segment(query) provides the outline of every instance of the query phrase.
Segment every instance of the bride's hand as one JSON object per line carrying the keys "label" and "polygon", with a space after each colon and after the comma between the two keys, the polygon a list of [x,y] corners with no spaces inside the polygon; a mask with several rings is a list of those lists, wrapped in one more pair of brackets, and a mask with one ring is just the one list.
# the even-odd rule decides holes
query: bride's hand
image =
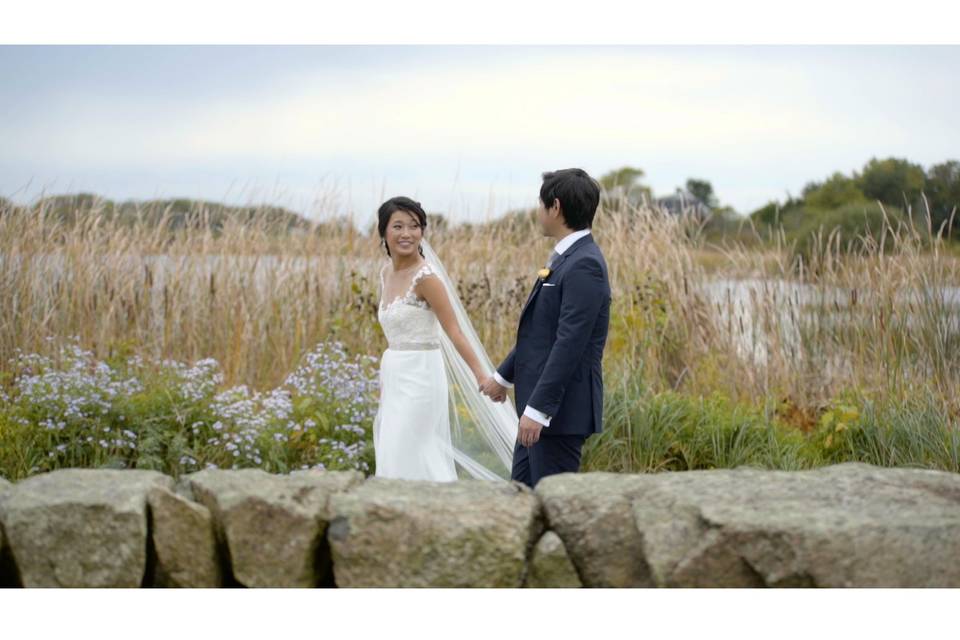
{"label": "bride's hand", "polygon": [[505,402],[507,389],[499,384],[493,376],[478,376],[479,391],[496,402]]}

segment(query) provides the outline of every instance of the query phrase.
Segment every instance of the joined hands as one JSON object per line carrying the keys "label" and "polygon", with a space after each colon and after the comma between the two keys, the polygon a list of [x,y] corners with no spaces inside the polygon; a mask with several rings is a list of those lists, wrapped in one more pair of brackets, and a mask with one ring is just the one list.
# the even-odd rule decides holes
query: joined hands
{"label": "joined hands", "polygon": [[507,395],[507,389],[498,383],[492,376],[489,376],[480,381],[479,391],[490,398],[495,402],[505,402]]}

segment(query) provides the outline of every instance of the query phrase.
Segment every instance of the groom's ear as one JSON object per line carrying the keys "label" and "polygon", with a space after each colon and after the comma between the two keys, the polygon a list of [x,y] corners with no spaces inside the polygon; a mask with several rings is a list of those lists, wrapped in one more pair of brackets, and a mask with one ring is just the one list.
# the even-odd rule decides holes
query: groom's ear
{"label": "groom's ear", "polygon": [[558,198],[554,198],[553,203],[549,206],[548,211],[552,213],[555,213],[562,216],[562,208],[560,202]]}

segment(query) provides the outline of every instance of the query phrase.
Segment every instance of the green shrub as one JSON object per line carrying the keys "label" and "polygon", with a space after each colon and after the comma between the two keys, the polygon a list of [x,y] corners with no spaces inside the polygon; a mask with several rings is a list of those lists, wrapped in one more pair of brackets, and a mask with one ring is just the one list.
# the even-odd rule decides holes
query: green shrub
{"label": "green shrub", "polygon": [[882,208],[876,203],[850,204],[825,212],[806,208],[796,213],[802,221],[789,237],[795,241],[793,257],[801,257],[806,265],[814,267],[824,261],[828,255],[840,255],[860,252],[872,246],[882,247],[885,252],[893,251],[895,240],[889,228],[897,229],[904,219],[900,209],[889,207]]}
{"label": "green shrub", "polygon": [[779,424],[759,409],[736,404],[716,393],[704,398],[686,396],[671,391],[649,395],[632,376],[612,386],[605,405],[604,432],[585,441],[582,469],[628,472],[730,468],[743,465],[782,469],[797,469],[811,466],[814,457],[809,455],[802,433]]}
{"label": "green shrub", "polygon": [[825,413],[815,438],[822,447],[825,460],[830,463],[857,461],[888,467],[918,467],[960,472],[960,428],[931,394],[921,394],[914,398],[900,401],[890,400],[880,403],[870,400],[864,400],[862,411],[848,402],[836,405]]}
{"label": "green shrub", "polygon": [[611,386],[605,406],[604,431],[587,439],[583,448],[582,471],[651,472],[751,466],[770,469],[797,470],[850,461],[858,461],[886,467],[919,467],[960,472],[960,426],[938,400],[929,393],[907,400],[870,400],[850,391],[835,399],[821,412],[817,426],[808,433],[779,422],[773,410],[737,404],[715,393],[702,399],[671,392],[652,394],[633,377]]}

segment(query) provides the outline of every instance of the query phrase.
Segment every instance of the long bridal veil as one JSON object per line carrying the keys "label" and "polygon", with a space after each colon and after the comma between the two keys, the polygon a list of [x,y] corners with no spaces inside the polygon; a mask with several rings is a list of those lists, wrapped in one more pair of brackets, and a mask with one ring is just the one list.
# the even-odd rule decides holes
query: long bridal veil
{"label": "long bridal veil", "polygon": [[[502,479],[509,480],[511,474],[513,450],[517,437],[519,420],[513,404],[508,400],[502,403],[494,402],[479,391],[474,375],[445,332],[440,331],[441,349],[449,385],[452,455],[463,471],[471,477],[492,480]],[[477,355],[487,374],[492,375],[495,369],[477,335],[454,286],[441,261],[425,238],[421,242],[425,259],[434,266],[437,275],[445,286],[458,323],[469,344]]]}

